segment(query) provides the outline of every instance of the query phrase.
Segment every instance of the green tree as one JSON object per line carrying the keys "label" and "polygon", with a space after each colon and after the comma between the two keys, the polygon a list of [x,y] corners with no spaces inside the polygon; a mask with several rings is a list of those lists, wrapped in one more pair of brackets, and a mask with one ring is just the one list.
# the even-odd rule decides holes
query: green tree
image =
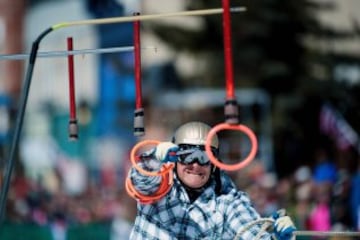
{"label": "green tree", "polygon": [[[333,42],[339,40],[350,39],[354,37],[354,33],[350,31],[334,29],[319,22],[318,13],[336,11],[337,5],[313,0],[233,0],[229,2],[232,7],[243,6],[247,8],[246,12],[231,14],[231,25],[234,75],[235,87],[240,88],[255,87],[264,89],[271,94],[273,103],[286,99],[284,105],[291,105],[288,109],[273,117],[274,121],[275,144],[276,158],[282,161],[284,174],[291,173],[292,168],[296,167],[296,161],[309,160],[312,156],[312,146],[317,144],[319,132],[318,119],[319,107],[322,101],[327,100],[344,103],[351,109],[355,109],[354,99],[357,99],[355,91],[335,81],[333,75],[334,67],[348,56],[331,51]],[[224,53],[222,19],[222,15],[210,15],[200,17],[203,22],[203,27],[198,29],[190,29],[177,25],[172,25],[166,22],[149,22],[144,25],[144,29],[154,33],[177,52],[192,54],[203,71],[181,80],[189,87],[200,86],[224,87]],[[213,8],[222,8],[222,0],[187,0],[186,10],[193,10]],[[295,145],[301,145],[302,149],[290,149]]]}
{"label": "green tree", "polygon": [[[246,6],[247,12],[231,13],[234,78],[238,87],[260,87],[265,89],[273,95],[284,93],[293,93],[299,90],[307,90],[308,86],[313,87],[315,81],[328,76],[324,74],[319,75],[314,69],[321,69],[324,73],[329,72],[334,63],[329,58],[329,52],[319,48],[310,47],[320,41],[327,43],[339,38],[347,38],[353,35],[349,32],[339,32],[321,25],[317,19],[317,12],[334,10],[337,6],[308,0],[291,0],[287,1],[275,0],[232,0],[230,6]],[[199,61],[199,65],[205,64],[204,71],[198,76],[193,76],[183,81],[193,84],[208,84],[212,86],[222,86],[224,79],[224,63],[222,17],[221,15],[202,16],[203,22],[203,28],[190,30],[178,25],[171,25],[165,22],[149,22],[145,24],[145,29],[153,32],[177,52],[189,52]],[[193,10],[222,7],[220,0],[198,0],[187,2],[186,10]],[[197,83],[195,79],[201,79],[201,83]]]}

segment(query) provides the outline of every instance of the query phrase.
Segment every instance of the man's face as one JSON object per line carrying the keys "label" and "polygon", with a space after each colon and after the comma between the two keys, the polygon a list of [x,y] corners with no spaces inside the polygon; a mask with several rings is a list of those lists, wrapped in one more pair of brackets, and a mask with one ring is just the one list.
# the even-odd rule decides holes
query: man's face
{"label": "man's face", "polygon": [[189,187],[192,188],[200,188],[206,184],[210,177],[211,171],[211,164],[203,165],[203,166],[198,163],[199,162],[194,162],[189,164],[185,164],[180,162],[177,162],[177,175],[181,181]]}

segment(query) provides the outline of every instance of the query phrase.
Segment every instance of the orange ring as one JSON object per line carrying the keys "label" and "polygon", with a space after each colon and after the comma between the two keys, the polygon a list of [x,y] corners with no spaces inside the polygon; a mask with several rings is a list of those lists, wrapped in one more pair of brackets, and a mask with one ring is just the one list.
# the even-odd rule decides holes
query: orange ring
{"label": "orange ring", "polygon": [[171,187],[173,183],[172,172],[171,170],[168,174],[162,175],[163,179],[159,188],[154,194],[150,196],[144,195],[138,192],[133,185],[130,179],[131,178],[127,178],[125,183],[125,187],[127,192],[129,196],[143,204],[150,204],[157,201],[163,197],[168,193],[171,188]]}
{"label": "orange ring", "polygon": [[149,176],[161,176],[167,173],[174,168],[174,163],[164,164],[163,165],[159,172],[149,171],[145,170],[138,166],[138,165],[136,162],[136,154],[138,150],[142,147],[146,145],[154,144],[158,144],[161,142],[157,140],[143,140],[135,145],[131,150],[130,159],[134,168],[140,172],[141,174]]}
{"label": "orange ring", "polygon": [[[205,149],[208,156],[210,160],[213,164],[221,169],[228,171],[235,171],[240,169],[244,167],[251,162],[254,158],[256,154],[258,146],[258,143],[255,135],[251,129],[244,125],[238,124],[240,125],[236,125],[225,123],[221,123],[212,128],[208,134],[206,140],[205,145]],[[247,157],[245,159],[240,162],[236,164],[225,164],[219,161],[213,154],[211,150],[211,141],[213,137],[217,132],[223,130],[235,130],[244,132],[250,139],[252,146],[251,150]]]}

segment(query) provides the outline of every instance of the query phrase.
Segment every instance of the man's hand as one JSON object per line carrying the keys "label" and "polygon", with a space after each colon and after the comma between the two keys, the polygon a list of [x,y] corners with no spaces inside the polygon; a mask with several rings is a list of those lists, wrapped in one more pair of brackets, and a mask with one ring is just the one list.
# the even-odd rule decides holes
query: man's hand
{"label": "man's hand", "polygon": [[293,233],[296,229],[296,228],[289,216],[286,216],[286,212],[283,209],[278,211],[273,215],[274,221],[275,219],[274,226],[274,230],[275,234],[278,239],[279,240],[289,240],[293,239]]}
{"label": "man's hand", "polygon": [[179,149],[179,147],[175,144],[171,142],[161,142],[156,146],[154,154],[157,160],[161,161],[162,162],[176,162],[178,158],[178,157],[176,154]]}

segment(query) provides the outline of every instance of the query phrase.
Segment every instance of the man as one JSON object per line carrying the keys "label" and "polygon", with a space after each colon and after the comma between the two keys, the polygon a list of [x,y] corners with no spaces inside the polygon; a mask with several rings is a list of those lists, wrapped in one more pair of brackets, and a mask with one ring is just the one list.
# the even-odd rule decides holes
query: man
{"label": "man", "polygon": [[[261,217],[253,207],[247,194],[238,190],[228,175],[211,164],[204,148],[207,135],[211,128],[202,122],[189,122],[179,127],[175,133],[171,142],[162,142],[153,149],[142,155],[139,162],[142,168],[155,171],[160,168],[162,163],[175,162],[173,186],[161,199],[151,203],[143,204],[139,200],[137,208],[138,211],[130,239],[162,239],[235,239],[253,239],[257,236],[261,239],[271,239],[271,235],[265,231],[261,230],[261,226],[256,225],[244,231],[243,226]],[[162,180],[162,176],[143,176],[133,167],[129,172],[129,177],[136,190],[143,195],[150,195],[155,193]],[[296,229],[288,216],[278,217],[273,226],[278,239],[285,240],[291,239],[291,233]],[[217,156],[219,149],[219,139],[215,136],[211,143],[213,154]],[[238,231],[242,232],[241,236],[237,236]]]}

